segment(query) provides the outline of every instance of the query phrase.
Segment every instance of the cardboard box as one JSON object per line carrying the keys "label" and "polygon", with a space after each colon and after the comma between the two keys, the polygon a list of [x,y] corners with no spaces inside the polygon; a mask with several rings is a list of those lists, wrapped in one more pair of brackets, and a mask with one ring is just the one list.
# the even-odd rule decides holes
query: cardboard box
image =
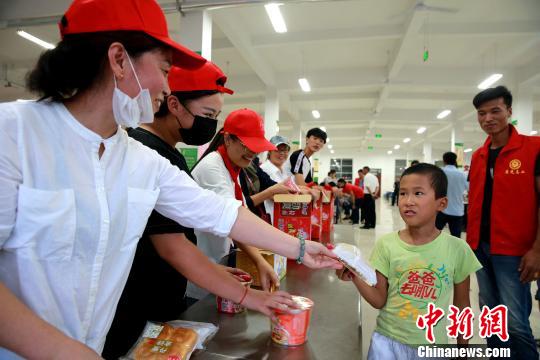
{"label": "cardboard box", "polygon": [[306,240],[311,240],[311,218],[312,212],[311,195],[305,195],[281,194],[274,196],[274,226],[284,232],[298,238],[301,236]]}
{"label": "cardboard box", "polygon": [[333,231],[334,227],[334,216],[335,208],[334,197],[331,193],[329,197],[323,198],[322,207],[322,233],[329,233]]}
{"label": "cardboard box", "polygon": [[[252,286],[261,287],[260,277],[257,269],[255,265],[251,259],[246,253],[239,249],[237,252],[236,267],[247,272],[252,276],[253,280]],[[281,281],[286,274],[287,262],[287,258],[283,256],[264,250],[259,250],[260,253],[267,262],[271,265]]]}

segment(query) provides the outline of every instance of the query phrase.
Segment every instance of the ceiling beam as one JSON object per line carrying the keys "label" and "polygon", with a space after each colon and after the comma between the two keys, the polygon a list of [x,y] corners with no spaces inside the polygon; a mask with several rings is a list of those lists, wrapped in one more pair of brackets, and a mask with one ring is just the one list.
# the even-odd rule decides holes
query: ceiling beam
{"label": "ceiling beam", "polygon": [[403,66],[405,58],[405,49],[409,47],[414,40],[413,38],[418,32],[422,24],[422,22],[425,18],[425,13],[414,10],[408,20],[404,28],[405,29],[401,40],[395,50],[389,64],[388,70],[384,84],[380,92],[379,98],[374,109],[374,113],[380,113],[389,94],[389,87],[392,81],[400,72]]}

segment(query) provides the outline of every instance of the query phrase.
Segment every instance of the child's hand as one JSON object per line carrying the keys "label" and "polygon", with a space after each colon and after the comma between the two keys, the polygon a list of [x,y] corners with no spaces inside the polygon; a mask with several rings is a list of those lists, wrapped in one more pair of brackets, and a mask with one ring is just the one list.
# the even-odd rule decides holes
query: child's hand
{"label": "child's hand", "polygon": [[241,269],[229,267],[222,265],[218,264],[218,266],[227,272],[231,275],[237,280],[241,282],[245,280],[240,276],[242,275],[246,275],[250,276],[251,275]]}
{"label": "child's hand", "polygon": [[289,309],[295,309],[296,307],[291,295],[283,291],[278,291],[271,293],[253,289],[249,289],[246,298],[243,303],[247,308],[258,311],[271,318],[274,318],[274,309],[285,311]]}
{"label": "child's hand", "polygon": [[345,267],[341,268],[343,269],[336,270],[336,275],[340,280],[345,281],[352,281],[352,280],[355,276],[354,274]]}

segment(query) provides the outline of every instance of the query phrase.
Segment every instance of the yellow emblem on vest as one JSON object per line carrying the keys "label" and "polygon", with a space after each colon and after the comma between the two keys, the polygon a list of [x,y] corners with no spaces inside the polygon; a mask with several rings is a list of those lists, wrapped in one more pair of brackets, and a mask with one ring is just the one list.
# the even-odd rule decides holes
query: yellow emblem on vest
{"label": "yellow emblem on vest", "polygon": [[518,170],[521,166],[521,161],[517,159],[514,159],[509,162],[509,166],[511,170]]}

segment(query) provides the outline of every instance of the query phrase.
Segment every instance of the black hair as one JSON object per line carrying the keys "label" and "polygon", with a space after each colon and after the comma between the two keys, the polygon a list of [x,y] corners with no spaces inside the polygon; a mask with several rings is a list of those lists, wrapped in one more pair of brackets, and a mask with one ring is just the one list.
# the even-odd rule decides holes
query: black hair
{"label": "black hair", "polygon": [[332,182],[328,182],[327,186],[328,185],[332,187],[336,187],[337,185],[335,182],[331,181]]}
{"label": "black hair", "polygon": [[457,156],[455,153],[451,152],[447,152],[443,154],[443,160],[445,164],[457,166]]}
{"label": "black hair", "polygon": [[494,88],[489,88],[480,92],[475,96],[473,100],[473,104],[477,110],[482,104],[495,99],[502,98],[505,104],[509,109],[512,105],[513,98],[511,93],[506,87],[501,85]]}
{"label": "black hair", "polygon": [[345,179],[343,178],[341,178],[336,182],[341,183],[347,183]]}
{"label": "black hair", "polygon": [[48,99],[58,102],[69,99],[75,95],[88,89],[102,79],[103,72],[108,62],[107,53],[111,43],[118,42],[122,44],[132,59],[136,58],[146,52],[159,49],[167,49],[166,45],[142,32],[136,31],[110,31],[104,32],[73,34],[66,35],[54,48],[46,51],[41,54],[33,70],[28,73],[26,79],[26,86],[29,91],[36,93],[40,96],[39,101]]}
{"label": "black hair", "polygon": [[[198,99],[207,96],[213,95],[220,92],[216,90],[196,90],[194,91],[177,91],[173,92],[168,96],[175,96],[181,104],[185,106],[189,101]],[[161,104],[159,110],[155,114],[156,117],[164,117],[169,114],[168,102],[167,101],[168,95]]]}
{"label": "black hair", "polygon": [[370,172],[370,167],[368,166],[364,166],[363,169],[367,169],[368,172]]}
{"label": "black hair", "polygon": [[401,179],[408,175],[416,174],[429,176],[431,180],[431,185],[435,193],[435,198],[439,199],[446,196],[447,192],[448,182],[447,177],[443,170],[436,166],[431,164],[425,163],[420,163],[407,169],[402,173]]}
{"label": "black hair", "polygon": [[412,160],[411,162],[411,166],[414,166],[419,164],[420,163],[419,160]]}
{"label": "black hair", "polygon": [[328,175],[338,172],[334,169],[331,169],[328,173]]}
{"label": "black hair", "polygon": [[[208,147],[201,157],[196,163],[191,170],[192,171],[199,164],[201,160],[211,153],[217,150],[219,146],[223,145],[224,143],[224,135],[223,130],[224,128],[219,129],[216,134],[210,143]],[[230,134],[229,133],[229,137],[234,141],[238,141],[238,137],[234,135]]]}
{"label": "black hair", "polygon": [[327,133],[319,128],[313,128],[309,130],[306,135],[306,139],[312,136],[322,139],[326,144],[327,137]]}

